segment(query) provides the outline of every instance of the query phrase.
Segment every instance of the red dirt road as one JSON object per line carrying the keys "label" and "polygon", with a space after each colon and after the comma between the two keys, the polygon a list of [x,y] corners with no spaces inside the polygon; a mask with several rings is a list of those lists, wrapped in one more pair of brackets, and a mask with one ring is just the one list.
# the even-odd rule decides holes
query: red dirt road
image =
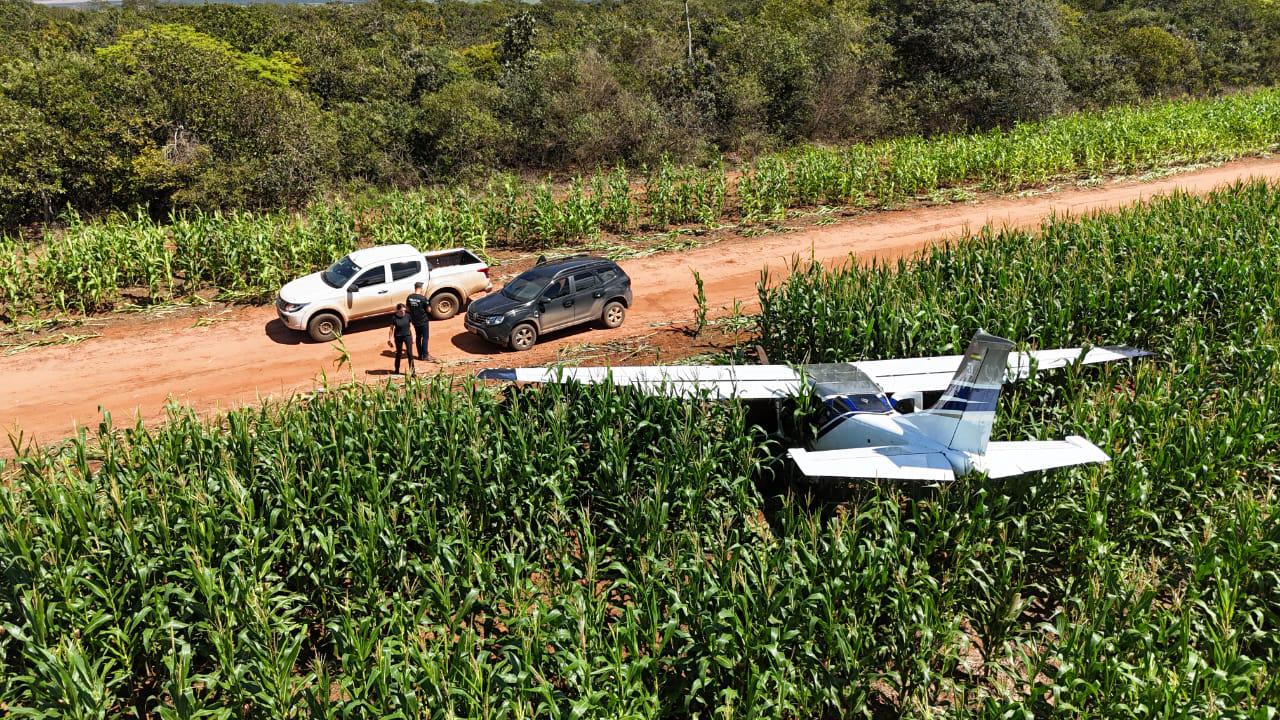
{"label": "red dirt road", "polygon": [[[139,415],[148,422],[161,418],[170,399],[206,411],[226,409],[268,396],[282,396],[314,388],[322,370],[335,379],[350,378],[351,369],[334,370],[335,349],[308,341],[278,324],[272,307],[249,307],[219,315],[216,324],[193,328],[193,318],[167,319],[145,318],[106,327],[101,337],[76,346],[52,346],[0,358],[0,434],[21,430],[27,438],[47,443],[72,434],[76,425],[96,426],[103,410],[110,411],[118,425]],[[792,255],[813,256],[826,263],[840,263],[852,253],[861,258],[901,256],[987,225],[1032,228],[1051,215],[1075,215],[1127,205],[1177,189],[1200,193],[1249,177],[1280,179],[1280,157],[1248,160],[1145,182],[1124,182],[1022,198],[1003,198],[970,205],[952,205],[872,214],[825,227],[755,238],[735,238],[680,254],[662,254],[621,263],[634,280],[635,302],[624,326],[611,332],[595,328],[555,333],[529,352],[519,355],[500,351],[467,334],[460,318],[432,323],[431,354],[449,363],[474,363],[463,368],[539,364],[554,359],[557,349],[571,343],[599,343],[651,334],[655,325],[690,322],[694,312],[692,270],[700,272],[713,314],[738,299],[752,308],[761,268],[782,271]],[[344,338],[358,379],[382,380],[393,361],[382,354],[388,334],[383,320],[353,325]]]}

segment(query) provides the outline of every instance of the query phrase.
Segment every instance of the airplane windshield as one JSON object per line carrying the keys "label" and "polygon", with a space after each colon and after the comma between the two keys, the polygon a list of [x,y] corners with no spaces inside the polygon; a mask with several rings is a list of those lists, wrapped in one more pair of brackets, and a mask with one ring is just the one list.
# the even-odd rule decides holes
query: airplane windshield
{"label": "airplane windshield", "polygon": [[881,394],[866,393],[866,394],[847,395],[831,397],[826,400],[830,409],[836,414],[853,413],[876,413],[881,414],[890,412],[892,408],[886,397]]}
{"label": "airplane windshield", "polygon": [[805,365],[805,373],[813,384],[813,391],[820,398],[827,398],[835,396],[856,396],[881,394],[879,386],[859,368],[848,363]]}

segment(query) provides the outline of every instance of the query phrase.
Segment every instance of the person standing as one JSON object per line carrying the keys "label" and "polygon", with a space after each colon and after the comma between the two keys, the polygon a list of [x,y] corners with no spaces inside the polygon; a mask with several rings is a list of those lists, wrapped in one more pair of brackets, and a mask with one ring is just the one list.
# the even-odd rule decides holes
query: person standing
{"label": "person standing", "polygon": [[408,359],[408,368],[411,374],[415,374],[412,329],[412,321],[406,310],[406,304],[398,303],[390,325],[387,345],[395,348],[395,355],[394,374],[400,374],[401,351],[402,346]]}
{"label": "person standing", "polygon": [[418,359],[422,361],[435,360],[429,354],[428,350],[429,334],[429,317],[430,301],[423,293],[423,282],[415,282],[413,293],[408,296],[406,300],[408,311],[415,333]]}

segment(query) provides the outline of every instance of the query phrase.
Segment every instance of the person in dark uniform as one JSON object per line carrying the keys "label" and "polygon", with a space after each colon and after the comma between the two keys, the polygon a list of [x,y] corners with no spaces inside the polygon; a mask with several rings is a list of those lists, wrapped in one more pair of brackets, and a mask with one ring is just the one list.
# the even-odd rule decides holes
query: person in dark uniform
{"label": "person in dark uniform", "polygon": [[406,301],[410,318],[415,331],[417,355],[419,360],[425,361],[434,360],[429,354],[428,350],[429,332],[429,315],[430,301],[423,293],[423,282],[416,282],[414,286],[414,292],[407,297]]}
{"label": "person in dark uniform", "polygon": [[395,349],[395,355],[394,374],[400,374],[401,351],[402,346],[408,359],[408,368],[411,373],[415,374],[412,331],[412,322],[404,303],[398,303],[389,329],[388,346]]}

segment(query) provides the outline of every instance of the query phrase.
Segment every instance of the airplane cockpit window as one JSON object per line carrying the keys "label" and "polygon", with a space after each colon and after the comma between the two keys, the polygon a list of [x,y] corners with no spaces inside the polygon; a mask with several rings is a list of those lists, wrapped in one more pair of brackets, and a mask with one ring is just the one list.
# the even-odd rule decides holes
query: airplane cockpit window
{"label": "airplane cockpit window", "polygon": [[806,366],[805,371],[812,385],[812,391],[820,399],[826,399],[838,396],[858,397],[883,395],[881,388],[868,376],[856,366],[845,363]]}
{"label": "airplane cockpit window", "polygon": [[825,400],[832,411],[838,414],[851,413],[875,413],[879,414],[891,412],[892,406],[883,394],[867,393],[852,395],[830,397]]}

